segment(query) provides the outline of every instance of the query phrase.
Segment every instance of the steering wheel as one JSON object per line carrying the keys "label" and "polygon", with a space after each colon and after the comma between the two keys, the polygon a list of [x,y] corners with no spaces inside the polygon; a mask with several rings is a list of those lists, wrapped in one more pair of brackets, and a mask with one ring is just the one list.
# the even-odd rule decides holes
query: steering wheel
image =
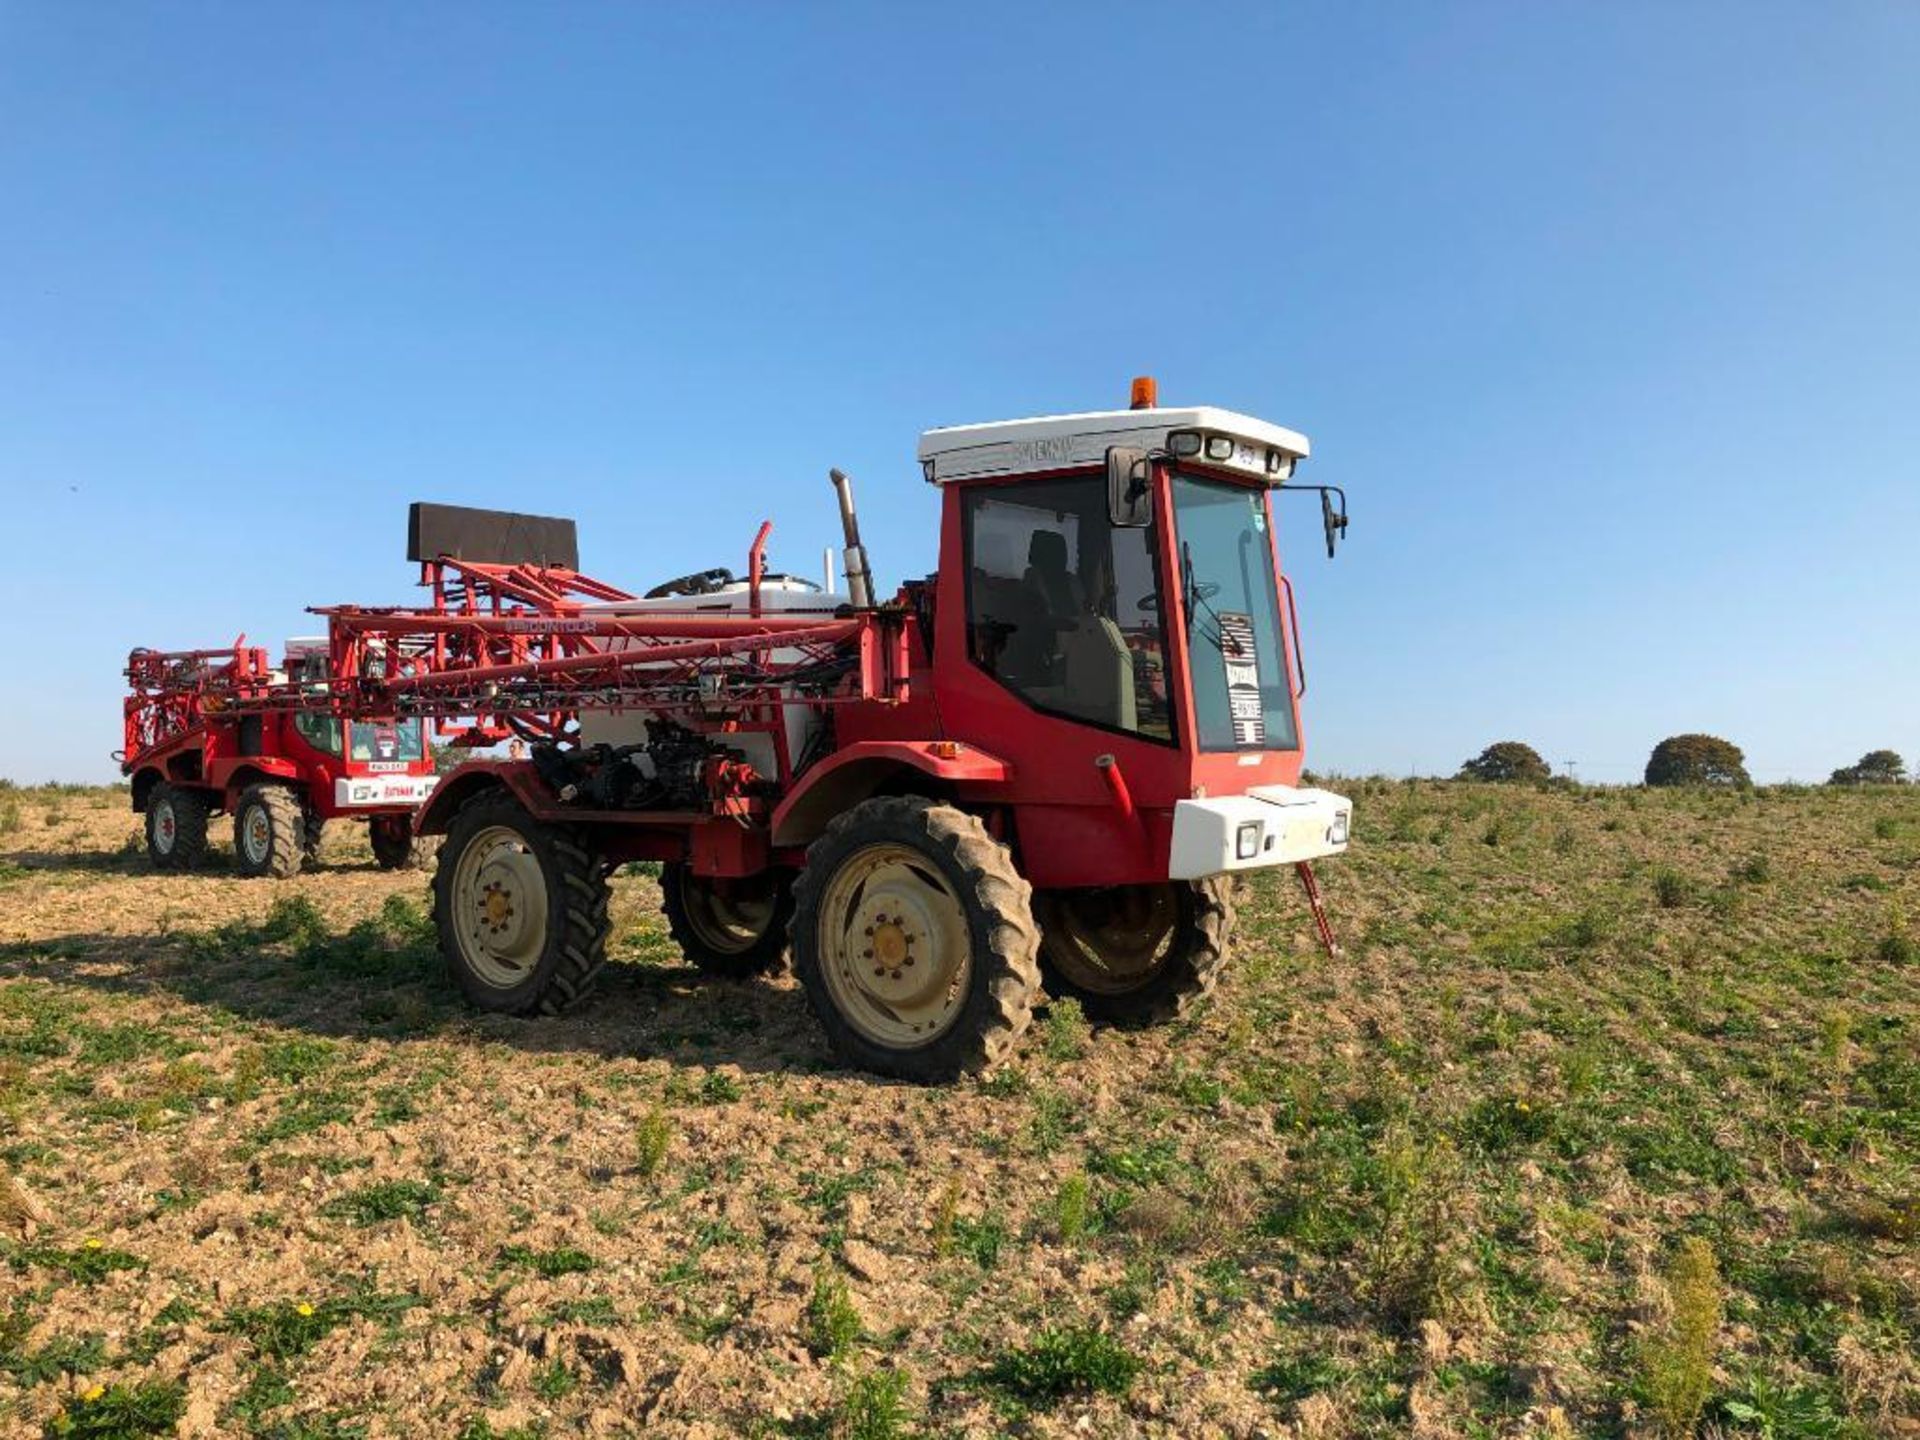
{"label": "steering wheel", "polygon": [[[1197,582],[1191,588],[1192,595],[1198,600],[1209,600],[1219,593],[1221,586],[1216,582]],[[1148,593],[1137,602],[1137,607],[1143,611],[1151,611],[1157,608],[1159,604],[1158,591]]]}

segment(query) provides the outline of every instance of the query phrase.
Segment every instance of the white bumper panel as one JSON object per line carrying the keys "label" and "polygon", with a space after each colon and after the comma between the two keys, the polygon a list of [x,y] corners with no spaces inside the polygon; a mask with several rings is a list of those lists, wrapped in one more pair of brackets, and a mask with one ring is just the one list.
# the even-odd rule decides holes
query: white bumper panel
{"label": "white bumper panel", "polygon": [[1289,864],[1341,853],[1347,849],[1352,807],[1350,800],[1326,791],[1286,786],[1261,786],[1239,796],[1176,802],[1174,813],[1169,874],[1172,879],[1199,879],[1216,874]]}
{"label": "white bumper panel", "polygon": [[379,775],[340,776],[335,780],[334,803],[338,809],[399,805],[416,806],[425,801],[437,783],[438,776]]}

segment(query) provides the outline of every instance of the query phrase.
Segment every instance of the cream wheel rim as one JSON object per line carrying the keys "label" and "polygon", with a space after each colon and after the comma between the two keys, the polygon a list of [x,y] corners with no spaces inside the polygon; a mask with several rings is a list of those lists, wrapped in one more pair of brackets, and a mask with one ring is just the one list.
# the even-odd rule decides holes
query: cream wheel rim
{"label": "cream wheel rim", "polygon": [[177,816],[171,800],[161,800],[155,808],[154,823],[154,835],[155,847],[162,855],[173,852],[177,837]]}
{"label": "cream wheel rim", "polygon": [[704,946],[719,954],[736,955],[750,950],[765,936],[773,922],[777,905],[777,895],[769,884],[764,893],[752,893],[741,881],[731,893],[723,894],[712,885],[683,873],[680,878],[683,915]]}
{"label": "cream wheel rim", "polygon": [[536,969],[547,941],[549,908],[545,874],[539,860],[521,835],[506,826],[483,829],[462,851],[455,869],[452,906],[457,942],[469,970],[489,987],[506,990],[524,983]]}
{"label": "cream wheel rim", "polygon": [[1081,892],[1059,892],[1048,896],[1043,908],[1042,927],[1048,956],[1069,982],[1090,993],[1114,995],[1137,989],[1159,971],[1171,951],[1169,942],[1179,916],[1179,907],[1171,885],[1140,885]]}
{"label": "cream wheel rim", "polygon": [[847,857],[828,882],[819,911],[817,938],[825,987],[837,1012],[866,1040],[890,1048],[912,1048],[933,1042],[956,1022],[963,1008],[973,967],[971,937],[965,909],[951,885],[927,856],[905,845],[882,843],[862,848]]}
{"label": "cream wheel rim", "polygon": [[272,845],[272,821],[264,804],[256,803],[247,807],[241,822],[241,841],[246,859],[254,866],[264,865],[270,857]]}

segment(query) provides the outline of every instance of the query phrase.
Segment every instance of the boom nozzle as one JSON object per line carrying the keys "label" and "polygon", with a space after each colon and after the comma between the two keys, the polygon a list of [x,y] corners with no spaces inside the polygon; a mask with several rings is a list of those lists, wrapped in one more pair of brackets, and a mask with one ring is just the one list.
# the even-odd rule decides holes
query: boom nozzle
{"label": "boom nozzle", "polygon": [[830,479],[836,490],[844,531],[844,561],[849,597],[855,609],[871,609],[873,604],[871,576],[865,551],[861,543],[850,477],[836,467],[830,470]]}

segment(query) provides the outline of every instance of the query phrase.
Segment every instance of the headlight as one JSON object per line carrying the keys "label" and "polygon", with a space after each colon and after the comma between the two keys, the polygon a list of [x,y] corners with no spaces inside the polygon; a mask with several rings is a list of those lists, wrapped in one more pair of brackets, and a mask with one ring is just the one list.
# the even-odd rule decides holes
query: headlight
{"label": "headlight", "polygon": [[1349,833],[1350,811],[1341,811],[1336,813],[1335,818],[1327,833],[1328,844],[1339,845],[1347,843]]}
{"label": "headlight", "polygon": [[1240,824],[1236,831],[1236,858],[1245,860],[1257,857],[1261,846],[1263,822],[1257,820]]}

